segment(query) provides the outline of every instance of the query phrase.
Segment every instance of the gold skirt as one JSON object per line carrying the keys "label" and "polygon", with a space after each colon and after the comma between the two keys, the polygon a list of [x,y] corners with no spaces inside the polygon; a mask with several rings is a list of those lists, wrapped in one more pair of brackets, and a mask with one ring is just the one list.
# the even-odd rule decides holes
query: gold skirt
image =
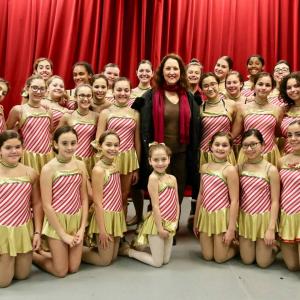
{"label": "gold skirt", "polygon": [[31,167],[37,171],[40,174],[42,167],[46,164],[54,157],[54,153],[53,152],[45,153],[47,154],[36,153],[25,150],[23,150],[23,155],[21,159],[21,163],[23,163],[23,164]]}
{"label": "gold skirt", "polygon": [[10,256],[16,256],[20,253],[27,253],[32,251],[33,224],[31,220],[25,224],[15,227],[9,227],[0,225],[0,254],[7,254]]}
{"label": "gold skirt", "polygon": [[117,166],[120,173],[120,174],[125,175],[134,171],[138,169],[139,167],[139,165],[136,151],[133,147],[133,149],[123,152],[120,152],[117,158],[116,163]]}
{"label": "gold skirt", "polygon": [[[240,211],[239,216],[239,235],[243,237],[252,241],[256,241],[258,239],[263,239],[268,228],[270,220],[270,211],[265,212],[251,215],[246,213],[242,211]],[[277,232],[277,227],[275,231]]]}
{"label": "gold skirt", "polygon": [[300,242],[300,213],[292,214],[287,214],[282,210],[281,209],[279,228],[278,233],[283,242],[291,243],[296,242]]}
{"label": "gold skirt", "polygon": [[[134,246],[146,246],[149,244],[148,235],[158,235],[158,231],[155,223],[154,218],[153,212],[148,212],[145,217],[144,221],[139,230],[139,231],[138,235],[134,241]],[[172,237],[176,234],[176,230],[178,225],[178,221],[172,222],[173,221],[162,220],[162,225],[164,229],[165,230],[169,232],[170,237]]]}
{"label": "gold skirt", "polygon": [[205,208],[201,207],[199,212],[197,224],[197,227],[200,233],[202,232],[207,234],[210,238],[210,236],[220,234],[226,232],[228,228],[229,220],[229,208],[225,208],[212,212],[208,212]]}
{"label": "gold skirt", "polygon": [[[56,211],[56,215],[58,219],[60,224],[66,233],[71,235],[75,235],[78,231],[81,225],[82,214],[82,210],[80,209],[76,214],[72,215],[65,214],[57,212]],[[55,239],[61,240],[61,239],[56,232],[49,222],[46,216],[45,216],[43,225],[42,234],[48,237]]]}
{"label": "gold skirt", "polygon": [[84,157],[74,156],[77,157],[75,158],[84,162],[90,179],[92,175],[92,170],[94,167],[97,161],[95,157],[95,156],[88,157]]}
{"label": "gold skirt", "polygon": [[[200,151],[200,168],[199,172],[201,169],[202,165],[213,161],[213,154],[210,152],[208,152]],[[228,162],[232,164],[232,165],[236,165],[236,161],[234,152],[232,149],[231,151],[227,158]]]}
{"label": "gold skirt", "polygon": [[[279,151],[277,145],[274,145],[273,149],[270,152],[263,154],[263,158],[275,166],[278,167],[279,161],[281,156]],[[244,156],[244,151],[241,149],[239,153],[238,160],[238,164],[240,165],[244,163],[245,163],[246,159],[245,154]]]}

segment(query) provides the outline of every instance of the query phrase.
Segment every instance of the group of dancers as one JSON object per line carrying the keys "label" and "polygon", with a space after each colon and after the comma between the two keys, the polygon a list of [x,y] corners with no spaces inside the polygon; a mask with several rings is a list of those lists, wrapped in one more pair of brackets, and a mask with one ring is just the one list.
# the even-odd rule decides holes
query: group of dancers
{"label": "group of dancers", "polygon": [[[293,271],[300,270],[300,218],[300,73],[291,73],[287,61],[280,61],[275,65],[273,75],[263,71],[264,61],[260,55],[252,55],[247,61],[249,80],[244,82],[240,73],[233,70],[233,60],[225,55],[218,59],[214,71],[202,74],[202,64],[194,58],[187,66],[177,54],[167,54],[154,74],[150,60],[141,61],[137,69],[139,85],[132,90],[129,79],[120,76],[120,69],[116,64],[108,63],[101,74],[94,74],[91,66],[85,62],[78,62],[73,67],[74,89],[66,91],[62,77],[53,74],[53,63],[47,58],[38,58],[22,92],[22,103],[13,107],[5,120],[2,106],[0,113],[0,287],[7,287],[14,279],[26,279],[30,274],[32,262],[42,269],[58,277],[77,272],[82,262],[102,266],[110,265],[122,254],[158,268],[169,262],[180,215],[180,206],[186,185],[191,185],[192,197],[191,220],[194,234],[200,242],[202,258],[220,263],[227,261],[239,253],[244,264],[255,263],[264,268],[272,264],[280,250],[287,268]],[[136,237],[130,244],[124,239],[127,225],[139,224]],[[148,191],[152,206],[142,218],[144,190]],[[0,102],[9,93],[9,83],[0,78]],[[127,218],[127,209],[130,194],[137,214],[132,220]]]}

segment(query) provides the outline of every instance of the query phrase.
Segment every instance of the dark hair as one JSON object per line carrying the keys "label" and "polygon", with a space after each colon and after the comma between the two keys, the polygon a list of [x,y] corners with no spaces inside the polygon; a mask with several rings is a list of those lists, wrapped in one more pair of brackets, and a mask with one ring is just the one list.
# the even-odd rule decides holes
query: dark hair
{"label": "dark hair", "polygon": [[111,67],[118,68],[120,72],[120,69],[118,65],[114,63],[109,63],[105,65],[103,70],[104,70],[105,72],[106,68]]}
{"label": "dark hair", "polygon": [[290,71],[291,69],[291,67],[287,60],[280,60],[275,64],[274,68],[274,70],[276,66],[280,64],[284,64],[288,66]]}
{"label": "dark hair", "polygon": [[155,86],[157,89],[162,88],[165,81],[163,74],[164,65],[168,59],[173,59],[177,61],[179,66],[180,72],[179,84],[181,88],[185,90],[189,90],[189,84],[187,79],[185,66],[181,57],[176,54],[172,53],[170,53],[163,58],[160,64],[155,73],[154,80]]}
{"label": "dark hair", "polygon": [[293,100],[288,96],[286,91],[287,87],[287,83],[289,79],[295,79],[299,87],[300,85],[300,72],[293,72],[284,77],[281,82],[279,90],[280,90],[280,95],[283,99],[284,102],[289,106],[295,105],[294,100]]}
{"label": "dark hair", "polygon": [[27,77],[26,83],[26,87],[29,88],[33,80],[40,79],[44,81],[42,82],[45,82],[41,75],[35,74],[33,75],[31,75],[28,79]]}
{"label": "dark hair", "polygon": [[225,60],[227,62],[229,70],[231,70],[233,67],[233,61],[231,57],[229,56],[222,56],[218,58],[217,61],[221,59]]}
{"label": "dark hair", "polygon": [[22,144],[23,144],[23,140],[21,136],[17,131],[11,130],[7,130],[3,131],[0,135],[0,149],[6,141],[11,139],[15,139],[15,138],[19,140],[21,143]]}
{"label": "dark hair", "polygon": [[148,157],[151,158],[153,154],[154,151],[158,149],[162,149],[165,150],[166,153],[168,157],[171,157],[172,153],[171,149],[163,143],[154,142],[149,145]]}
{"label": "dark hair", "polygon": [[51,84],[54,79],[59,79],[63,81],[64,84],[64,82],[63,78],[57,75],[54,75],[50,77],[46,82],[47,87],[49,87],[50,83]]}
{"label": "dark hair", "polygon": [[0,84],[1,82],[4,83],[7,87],[7,94],[9,92],[10,88],[9,82],[4,79],[0,77]]}
{"label": "dark hair", "polygon": [[82,87],[87,87],[91,89],[91,90],[93,94],[93,90],[91,85],[85,83],[83,84],[78,85],[75,89],[74,95],[77,96],[78,90]]}
{"label": "dark hair", "polygon": [[257,138],[262,145],[264,143],[264,139],[262,134],[259,130],[255,129],[251,128],[253,129],[250,129],[244,132],[242,136],[241,143],[243,143],[243,141],[247,138],[251,136],[253,136]]}
{"label": "dark hair", "polygon": [[105,140],[107,136],[112,135],[116,136],[118,139],[120,144],[120,138],[116,131],[110,129],[105,131],[100,135],[98,142],[100,146],[101,145],[102,145]]}
{"label": "dark hair", "polygon": [[90,77],[89,81],[91,84],[92,80],[92,77],[94,74],[93,68],[92,67],[88,62],[84,61],[78,61],[80,62],[76,62],[73,66],[72,69],[73,71],[76,66],[83,66],[87,72]]}
{"label": "dark hair", "polygon": [[150,60],[144,59],[140,61],[137,68],[138,69],[141,64],[146,64],[150,65],[151,69],[154,68],[152,66],[152,62],[151,64]]}
{"label": "dark hair", "polygon": [[92,79],[93,85],[96,80],[101,78],[104,79],[107,85],[108,88],[108,81],[107,77],[103,74],[97,74],[93,75]]}
{"label": "dark hair", "polygon": [[226,137],[228,140],[231,148],[233,145],[233,140],[231,136],[228,132],[219,131],[215,133],[212,137],[209,143],[209,147],[211,147],[217,137]]}
{"label": "dark hair", "polygon": [[203,66],[199,60],[195,58],[192,58],[188,64],[187,63],[186,69],[187,69],[191,66],[199,66],[201,70],[203,67]]}
{"label": "dark hair", "polygon": [[298,119],[292,121],[288,124],[288,128],[289,127],[293,125],[297,125],[300,126],[300,120]]}
{"label": "dark hair", "polygon": [[263,78],[264,77],[270,77],[272,86],[272,88],[275,88],[276,84],[275,80],[274,79],[271,75],[270,73],[266,72],[260,72],[258,73],[253,76],[253,80],[254,86],[255,86],[259,79]]}
{"label": "dark hair", "polygon": [[254,55],[249,56],[247,60],[247,65],[248,65],[252,57],[253,58],[257,58],[260,62],[262,65],[263,67],[265,64],[264,58],[260,55],[258,54],[254,54]]}
{"label": "dark hair", "polygon": [[219,85],[220,81],[221,80],[217,77],[215,73],[211,72],[206,72],[208,73],[203,73],[200,78],[199,84],[200,88],[202,88],[202,84],[204,79],[208,77],[214,77]]}
{"label": "dark hair", "polygon": [[227,78],[232,75],[236,75],[239,79],[242,84],[242,85],[241,89],[243,87],[244,83],[243,78],[240,72],[236,71],[231,71],[226,75],[225,80],[225,85],[226,87]]}
{"label": "dark hair", "polygon": [[[57,144],[58,143],[59,137],[63,134],[71,132],[72,133],[75,135],[77,140],[78,140],[78,136],[76,130],[72,127],[68,125],[64,125],[66,126],[58,127],[53,134],[53,142],[54,140]],[[58,150],[53,146],[53,150],[57,155],[58,151]]]}
{"label": "dark hair", "polygon": [[114,90],[116,83],[122,81],[126,81],[130,84],[129,85],[131,89],[131,84],[129,79],[126,77],[118,77],[114,82],[112,86],[112,90]]}
{"label": "dark hair", "polygon": [[34,61],[33,66],[33,70],[36,71],[37,71],[38,66],[41,61],[48,61],[51,67],[51,70],[53,70],[53,63],[49,58],[41,57],[39,58],[38,58]]}

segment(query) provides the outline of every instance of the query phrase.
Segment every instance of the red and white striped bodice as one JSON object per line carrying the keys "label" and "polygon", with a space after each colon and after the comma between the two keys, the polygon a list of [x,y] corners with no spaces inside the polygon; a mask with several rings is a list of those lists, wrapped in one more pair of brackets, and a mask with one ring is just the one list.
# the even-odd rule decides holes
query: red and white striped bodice
{"label": "red and white striped bodice", "polygon": [[283,118],[281,124],[281,133],[284,138],[285,138],[284,149],[284,153],[287,154],[291,153],[292,152],[292,148],[291,147],[287,141],[287,130],[290,123],[295,120],[300,120],[300,115],[292,114],[287,113]]}
{"label": "red and white striped bodice", "polygon": [[60,120],[64,114],[64,112],[60,110],[57,110],[53,108],[51,108],[52,114],[52,120],[53,128],[56,128],[58,125]]}
{"label": "red and white striped bodice", "polygon": [[280,96],[281,95],[276,95],[278,96],[269,96],[268,98],[268,102],[276,106],[282,107],[286,106],[285,102],[283,100]]}
{"label": "red and white striped bodice", "polygon": [[280,170],[280,176],[282,189],[281,190],[281,199],[280,206],[283,211],[288,214],[293,214],[300,213],[300,170],[298,165],[298,168],[284,168]]}
{"label": "red and white striped bodice", "polygon": [[177,221],[177,207],[178,197],[176,194],[176,190],[174,186],[168,185],[165,183],[160,183],[159,196],[159,206],[161,218],[164,220],[173,222]]}
{"label": "red and white striped bodice", "polygon": [[222,172],[214,171],[208,171],[202,174],[203,191],[202,189],[202,205],[208,212],[212,212],[227,208],[230,206],[230,200],[228,188],[226,181],[223,177]]}
{"label": "red and white striped bodice", "polygon": [[244,121],[244,131],[246,131],[253,128],[258,129],[262,134],[264,139],[265,145],[263,152],[266,153],[270,152],[273,148],[275,143],[275,131],[277,123],[277,119],[273,114],[266,112],[260,113],[262,112],[252,112],[254,113],[249,113],[245,116]]}
{"label": "red and white striped bodice", "polygon": [[247,88],[249,89],[243,89],[241,90],[241,94],[247,98],[248,97],[254,96],[254,90]]}
{"label": "red and white striped bodice", "polygon": [[105,181],[103,189],[103,198],[102,202],[103,208],[104,210],[109,211],[119,212],[123,210],[122,198],[121,187],[120,176],[119,172],[115,172],[115,173],[108,174],[108,176]]}
{"label": "red and white striped bodice", "polygon": [[19,177],[21,178],[0,179],[0,225],[3,226],[13,227],[20,226],[27,223],[32,217],[31,210],[31,202],[32,184],[30,178],[26,177]]}
{"label": "red and white striped bodice", "polygon": [[81,171],[77,170],[72,171],[58,171],[55,175],[53,179],[52,186],[52,206],[55,211],[61,213],[65,214],[72,215],[76,214],[80,209],[82,205],[81,196],[81,192],[82,176]]}
{"label": "red and white striped bodice", "polygon": [[5,126],[5,120],[3,115],[0,115],[0,132],[1,134],[4,130]]}
{"label": "red and white striped bodice", "polygon": [[93,146],[92,148],[91,143],[95,138],[97,128],[96,121],[91,120],[91,122],[77,121],[76,122],[73,126],[73,127],[76,131],[78,136],[78,144],[77,149],[75,155],[81,157],[90,157],[94,155]]}
{"label": "red and white striped bodice", "polygon": [[271,210],[271,196],[270,183],[266,177],[259,177],[258,175],[243,171],[240,176],[241,195],[240,204],[240,209],[246,213],[251,215],[256,214],[263,213]]}
{"label": "red and white striped bodice", "polygon": [[136,126],[136,121],[134,118],[124,117],[117,117],[111,116],[108,120],[107,125],[107,129],[112,129],[116,131],[120,138],[120,152],[124,152],[130,150],[134,148],[134,138]]}

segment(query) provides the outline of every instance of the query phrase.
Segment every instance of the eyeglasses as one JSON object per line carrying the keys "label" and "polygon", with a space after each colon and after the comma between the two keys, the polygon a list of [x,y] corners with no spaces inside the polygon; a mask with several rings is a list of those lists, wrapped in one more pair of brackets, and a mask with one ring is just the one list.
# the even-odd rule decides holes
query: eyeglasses
{"label": "eyeglasses", "polygon": [[80,100],[88,99],[89,101],[92,97],[92,94],[79,94],[78,97]]}
{"label": "eyeglasses", "polygon": [[247,144],[242,144],[242,148],[245,150],[249,149],[248,148],[249,146],[252,150],[256,148],[258,144],[262,144],[259,142],[255,143]]}
{"label": "eyeglasses", "polygon": [[275,68],[274,71],[276,73],[285,72],[289,72],[289,68]]}
{"label": "eyeglasses", "polygon": [[44,87],[34,86],[29,87],[31,88],[33,92],[38,92],[38,91],[42,92],[42,93],[46,91],[46,88]]}
{"label": "eyeglasses", "polygon": [[218,85],[218,83],[216,82],[212,82],[209,84],[204,84],[202,87],[202,89],[208,89],[210,87],[214,88],[214,87]]}

